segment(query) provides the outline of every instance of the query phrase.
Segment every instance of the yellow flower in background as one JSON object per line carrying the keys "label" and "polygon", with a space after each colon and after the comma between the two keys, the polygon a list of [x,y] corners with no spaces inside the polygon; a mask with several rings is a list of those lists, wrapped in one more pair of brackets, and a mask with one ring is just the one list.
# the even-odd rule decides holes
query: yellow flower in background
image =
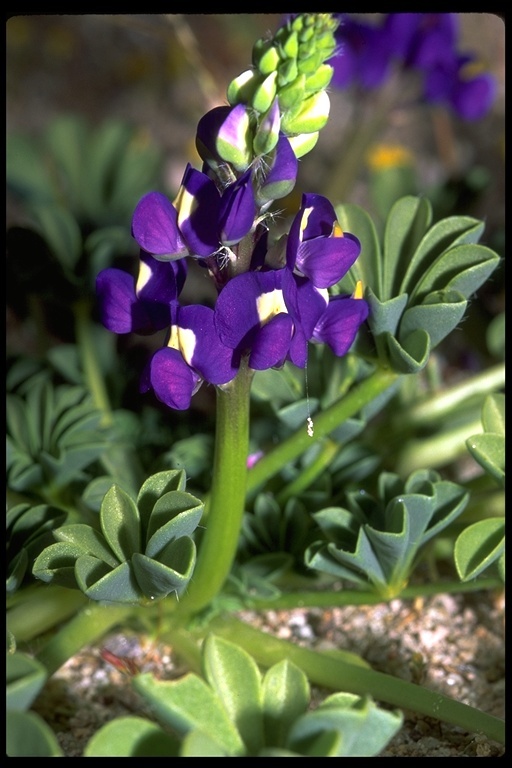
{"label": "yellow flower in background", "polygon": [[402,167],[409,167],[414,165],[414,156],[409,150],[401,145],[385,144],[377,144],[370,149],[366,158],[367,164],[372,171],[382,171],[393,168]]}

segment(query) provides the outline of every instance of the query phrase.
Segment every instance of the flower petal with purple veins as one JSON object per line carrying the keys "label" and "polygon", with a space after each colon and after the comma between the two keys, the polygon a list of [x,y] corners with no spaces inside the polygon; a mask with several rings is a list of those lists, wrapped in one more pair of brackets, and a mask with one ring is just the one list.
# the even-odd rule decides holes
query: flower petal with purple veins
{"label": "flower petal with purple veins", "polygon": [[152,388],[157,398],[169,407],[178,410],[185,410],[189,408],[192,396],[197,390],[202,380],[187,364],[179,351],[171,348],[166,347],[157,351],[152,357],[141,383],[141,391],[147,391]]}
{"label": "flower petal with purple veins", "polygon": [[330,299],[329,304],[314,329],[313,340],[328,344],[336,356],[342,356],[351,348],[360,326],[367,318],[369,310],[367,302],[363,299],[359,299],[348,296],[339,296]]}
{"label": "flower petal with purple veins", "polygon": [[158,192],[150,192],[143,197],[136,206],[132,219],[132,234],[141,249],[153,255],[161,260],[172,260],[188,255],[188,250],[179,230],[177,220],[177,212],[166,196]]}

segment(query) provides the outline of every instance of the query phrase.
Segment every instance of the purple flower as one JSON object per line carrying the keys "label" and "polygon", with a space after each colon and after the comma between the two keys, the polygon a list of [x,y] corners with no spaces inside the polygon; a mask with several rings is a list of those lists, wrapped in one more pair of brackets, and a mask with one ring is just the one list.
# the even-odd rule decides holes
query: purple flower
{"label": "purple flower", "polygon": [[289,140],[284,134],[280,134],[277,144],[274,150],[261,161],[257,172],[258,180],[258,201],[262,206],[276,199],[279,199],[289,194],[295,186],[298,169],[298,161]]}
{"label": "purple flower", "polygon": [[368,316],[368,306],[364,300],[347,297],[338,297],[330,300],[326,290],[317,288],[306,278],[292,274],[288,267],[283,269],[244,273],[230,280],[220,293],[215,308],[215,324],[221,341],[240,355],[248,353],[248,365],[256,371],[281,366],[287,359],[299,367],[304,367],[307,359],[307,344],[309,340],[327,343],[339,355],[344,354],[353,342],[359,326]]}
{"label": "purple flower", "polygon": [[102,322],[110,331],[120,334],[134,332],[142,334],[152,333],[168,326],[170,322],[170,306],[177,298],[183,286],[186,268],[183,262],[159,262],[146,252],[141,252],[138,277],[136,281],[128,272],[115,268],[108,268],[99,273],[96,280],[96,288],[100,305],[100,314]]}
{"label": "purple flower", "polygon": [[256,205],[252,177],[252,171],[250,168],[238,179],[227,187],[222,195],[218,222],[221,245],[229,246],[239,243],[253,227],[256,215]]}
{"label": "purple flower", "polygon": [[177,259],[188,255],[189,250],[179,230],[177,220],[177,211],[164,194],[157,192],[150,192],[143,197],[137,205],[132,218],[132,235],[137,242],[141,249],[151,254],[156,258],[165,261]]}
{"label": "purple flower", "polygon": [[144,196],[136,207],[132,222],[132,233],[140,247],[162,261],[174,260],[188,255],[198,258],[206,258],[218,252],[222,247],[236,244],[251,230],[256,214],[256,206],[250,169],[238,179],[228,185],[221,195],[214,181],[207,175],[188,164],[179,190],[173,205],[162,193],[152,192]]}
{"label": "purple flower", "polygon": [[393,54],[392,40],[389,36],[383,35],[380,28],[351,18],[346,14],[341,14],[341,23],[336,31],[335,36],[338,44],[339,54],[331,59],[329,63],[334,67],[334,71],[331,84],[342,89],[356,83],[367,89],[378,88],[387,80],[391,72],[391,66]]}
{"label": "purple flower", "polygon": [[348,352],[354,341],[360,326],[368,317],[369,309],[367,302],[362,299],[351,296],[337,296],[331,297],[327,307],[315,326],[312,336],[313,341],[327,344],[332,350],[336,356],[343,356]]}
{"label": "purple flower", "polygon": [[181,411],[189,408],[192,397],[204,381],[218,385],[225,384],[234,378],[238,369],[238,358],[231,348],[226,347],[220,340],[215,327],[213,310],[200,304],[181,307],[175,304],[167,346],[157,351],[152,357],[143,374],[140,391],[146,392],[152,389],[158,399],[170,407]]}
{"label": "purple flower", "polygon": [[361,248],[359,240],[349,233],[343,233],[337,221],[333,205],[324,197],[317,194],[303,194],[301,207],[291,226],[287,244],[286,257],[288,269],[297,270],[310,279],[317,288],[327,288],[332,286],[342,278],[353,264],[359,255]]}
{"label": "purple flower", "polygon": [[332,83],[340,88],[345,88],[355,83],[367,89],[379,87],[387,80],[393,70],[393,66],[400,66],[405,70],[414,70],[422,76],[420,99],[428,103],[440,103],[453,109],[462,119],[471,120],[481,118],[489,111],[495,98],[496,90],[495,80],[490,73],[482,71],[474,72],[474,57],[471,53],[461,54],[457,49],[459,33],[458,13],[392,13],[385,15],[380,24],[373,25],[352,19],[347,15],[341,15],[342,21],[336,33],[340,54],[331,60],[334,70]]}
{"label": "purple flower", "polygon": [[473,58],[469,56],[458,56],[450,61],[445,61],[429,71],[425,78],[425,97],[427,101],[434,103],[443,103],[452,108],[462,119],[470,121],[480,119],[488,113],[496,97],[496,82],[493,76],[488,73],[480,71],[478,66]]}

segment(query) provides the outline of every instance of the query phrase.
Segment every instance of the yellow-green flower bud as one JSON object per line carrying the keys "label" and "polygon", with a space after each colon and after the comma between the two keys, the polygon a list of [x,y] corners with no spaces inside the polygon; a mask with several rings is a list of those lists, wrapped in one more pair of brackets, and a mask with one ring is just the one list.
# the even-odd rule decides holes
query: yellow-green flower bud
{"label": "yellow-green flower bud", "polygon": [[326,89],[330,82],[334,71],[333,67],[327,64],[323,64],[318,68],[316,72],[307,76],[305,80],[305,91],[307,95],[309,95],[318,91]]}
{"label": "yellow-green flower bud", "polygon": [[283,87],[278,89],[279,102],[283,111],[288,111],[296,107],[298,110],[304,99],[305,95],[306,78],[304,74],[300,74],[294,81]]}
{"label": "yellow-green flower bud", "polygon": [[303,134],[288,137],[290,144],[297,159],[299,159],[313,149],[317,142],[319,137],[319,132],[314,132],[316,133]]}
{"label": "yellow-green flower bud", "polygon": [[251,104],[256,111],[260,113],[265,113],[270,107],[276,96],[277,86],[276,82],[277,78],[277,72],[274,71],[266,77],[264,81],[257,87],[250,101]]}
{"label": "yellow-green flower bud", "polygon": [[295,80],[299,73],[298,72],[297,63],[295,59],[288,59],[281,64],[278,68],[278,82],[279,88],[283,87],[288,84]]}
{"label": "yellow-green flower bud", "polygon": [[276,38],[280,46],[282,53],[282,58],[297,58],[299,44],[297,32],[293,31],[286,27],[282,27],[277,33]]}
{"label": "yellow-green flower bud", "polygon": [[315,51],[314,53],[306,58],[298,60],[298,67],[299,71],[307,75],[314,74],[318,70],[322,63],[324,58],[320,51]]}
{"label": "yellow-green flower bud", "polygon": [[292,134],[311,133],[321,130],[325,125],[329,117],[330,105],[330,101],[326,91],[320,91],[304,101],[298,114],[291,118],[287,112],[283,115],[281,127],[284,133],[288,135]]}
{"label": "yellow-green flower bud", "polygon": [[281,60],[279,53],[275,45],[271,41],[260,39],[255,45],[253,49],[253,63],[262,75],[267,75],[276,70]]}
{"label": "yellow-green flower bud", "polygon": [[240,103],[247,104],[249,103],[256,89],[261,81],[261,76],[255,69],[248,69],[230,82],[227,91],[227,98],[229,103],[233,106]]}

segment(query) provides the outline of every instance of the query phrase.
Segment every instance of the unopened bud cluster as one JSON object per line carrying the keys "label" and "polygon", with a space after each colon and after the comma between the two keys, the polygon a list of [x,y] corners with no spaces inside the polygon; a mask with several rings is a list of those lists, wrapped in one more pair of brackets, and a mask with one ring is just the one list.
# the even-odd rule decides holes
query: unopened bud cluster
{"label": "unopened bud cluster", "polygon": [[[328,119],[330,104],[326,89],[332,78],[333,68],[324,62],[334,54],[336,46],[335,32],[339,22],[330,14],[300,14],[281,27],[273,38],[262,38],[254,44],[252,56],[253,66],[232,81],[227,90],[228,101],[233,106],[241,104],[251,108],[260,116],[259,123],[267,120],[277,102],[279,118],[279,130],[290,139],[296,157],[300,157],[312,149],[318,138],[318,133],[325,125]],[[259,154],[257,144],[254,151]]]}

